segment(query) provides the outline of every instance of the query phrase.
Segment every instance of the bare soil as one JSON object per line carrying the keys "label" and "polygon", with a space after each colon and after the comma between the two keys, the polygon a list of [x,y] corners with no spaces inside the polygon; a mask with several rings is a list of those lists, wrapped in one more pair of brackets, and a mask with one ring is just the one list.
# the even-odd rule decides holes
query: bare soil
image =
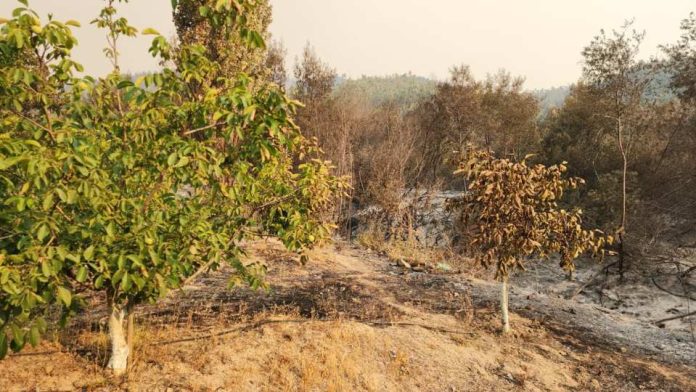
{"label": "bare soil", "polygon": [[249,258],[268,264],[270,289],[266,292],[227,288],[230,271],[223,270],[200,277],[196,282],[158,305],[138,308],[134,365],[127,379],[112,378],[102,369],[107,357],[103,308],[96,304],[66,329],[39,346],[0,362],[0,391],[34,390],[235,391],[520,391],[696,391],[694,347],[683,330],[664,328],[613,310],[534,289],[521,277],[511,296],[513,333],[503,336],[498,333],[497,284],[457,274],[408,273],[376,254],[341,243],[313,252],[308,266],[303,266],[274,242],[261,242],[252,245]]}

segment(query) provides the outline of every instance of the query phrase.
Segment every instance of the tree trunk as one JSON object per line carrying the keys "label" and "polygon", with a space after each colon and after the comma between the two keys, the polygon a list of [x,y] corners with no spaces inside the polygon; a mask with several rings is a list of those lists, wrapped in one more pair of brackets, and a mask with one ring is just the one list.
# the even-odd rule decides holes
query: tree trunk
{"label": "tree trunk", "polygon": [[132,309],[128,312],[128,322],[127,339],[129,356],[128,361],[128,371],[132,370],[133,365],[135,358],[134,344],[135,334],[135,315]]}
{"label": "tree trunk", "polygon": [[627,219],[627,172],[628,166],[627,153],[624,144],[624,133],[622,121],[620,117],[618,120],[618,143],[623,162],[622,173],[622,202],[621,225],[618,236],[619,258],[619,267],[620,281],[623,281],[624,277],[624,273],[626,268],[625,263],[625,255],[624,236],[626,231]]}
{"label": "tree trunk", "polygon": [[510,332],[509,316],[508,307],[508,277],[504,277],[501,286],[501,295],[500,300],[502,319],[503,326],[501,331],[505,334]]}
{"label": "tree trunk", "polygon": [[112,305],[112,310],[109,319],[109,336],[112,350],[110,359],[106,368],[113,370],[114,375],[120,376],[126,373],[129,353],[129,349],[124,329],[124,324],[126,316],[126,311],[116,305]]}

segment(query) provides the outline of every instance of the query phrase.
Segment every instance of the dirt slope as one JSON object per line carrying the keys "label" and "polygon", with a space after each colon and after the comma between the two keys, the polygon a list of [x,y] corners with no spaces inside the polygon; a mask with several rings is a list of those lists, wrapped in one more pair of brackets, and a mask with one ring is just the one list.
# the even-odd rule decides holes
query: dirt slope
{"label": "dirt slope", "polygon": [[[103,333],[103,308],[96,306],[51,342],[0,363],[0,390],[151,390],[296,391],[463,391],[520,390],[537,391],[592,390],[630,391],[637,390],[696,391],[693,357],[688,355],[688,348],[665,331],[608,314],[589,305],[576,304],[515,288],[511,297],[513,309],[520,313],[512,318],[514,333],[506,337],[497,334],[496,285],[458,275],[405,274],[381,257],[345,245],[314,251],[310,265],[303,267],[274,243],[256,243],[249,257],[268,263],[271,290],[264,294],[243,289],[227,290],[228,271],[222,271],[201,277],[196,283],[159,306],[146,306],[138,310],[139,330],[136,341],[135,365],[129,380],[113,380],[100,370],[106,355]],[[656,349],[655,341],[670,349]],[[612,330],[611,324],[626,325]]]}

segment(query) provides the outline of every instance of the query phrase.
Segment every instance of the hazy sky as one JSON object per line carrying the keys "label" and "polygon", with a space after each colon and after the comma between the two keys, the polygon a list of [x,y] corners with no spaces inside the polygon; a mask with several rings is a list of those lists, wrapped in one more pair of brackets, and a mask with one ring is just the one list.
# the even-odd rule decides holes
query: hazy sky
{"label": "hazy sky", "polygon": [[[307,42],[311,42],[320,56],[342,73],[352,77],[410,72],[425,76],[446,77],[450,67],[456,64],[469,64],[476,76],[482,77],[501,68],[526,77],[528,88],[542,88],[571,83],[580,75],[581,50],[601,28],[609,29],[619,27],[626,19],[635,19],[637,29],[648,31],[642,53],[647,57],[656,53],[658,45],[676,41],[679,35],[679,21],[696,9],[695,0],[271,0],[274,6],[274,20],[271,30],[275,38],[282,40],[289,51],[288,59],[290,66]],[[84,23],[77,33],[81,45],[76,55],[90,73],[101,74],[109,69],[101,51],[104,45],[103,34],[88,24],[104,3],[99,0],[30,0],[30,5],[42,14],[52,12],[60,19],[74,18]],[[131,4],[122,6],[123,13],[137,28],[152,27],[167,35],[173,35],[170,0],[131,0]],[[147,53],[149,38],[140,38],[135,42],[123,42],[122,69],[132,71],[152,70],[157,66]],[[0,0],[0,16],[8,16],[17,3],[13,0]]]}

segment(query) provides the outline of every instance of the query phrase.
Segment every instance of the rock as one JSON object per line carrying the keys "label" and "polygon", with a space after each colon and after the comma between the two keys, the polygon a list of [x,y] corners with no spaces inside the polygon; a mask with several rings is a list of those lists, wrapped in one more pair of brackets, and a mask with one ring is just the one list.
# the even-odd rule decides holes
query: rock
{"label": "rock", "polygon": [[595,391],[601,391],[602,389],[601,383],[597,380],[596,379],[592,379],[590,382],[590,383],[592,386],[592,390]]}
{"label": "rock", "polygon": [[412,271],[417,272],[425,272],[425,268],[421,266],[417,266],[412,268]]}
{"label": "rock", "polygon": [[605,289],[600,293],[606,297],[611,300],[614,301],[619,301],[620,299],[618,295],[614,292],[610,290]]}
{"label": "rock", "polygon": [[402,259],[399,259],[398,262],[398,264],[402,267],[406,269],[410,269],[412,268],[410,264]]}

